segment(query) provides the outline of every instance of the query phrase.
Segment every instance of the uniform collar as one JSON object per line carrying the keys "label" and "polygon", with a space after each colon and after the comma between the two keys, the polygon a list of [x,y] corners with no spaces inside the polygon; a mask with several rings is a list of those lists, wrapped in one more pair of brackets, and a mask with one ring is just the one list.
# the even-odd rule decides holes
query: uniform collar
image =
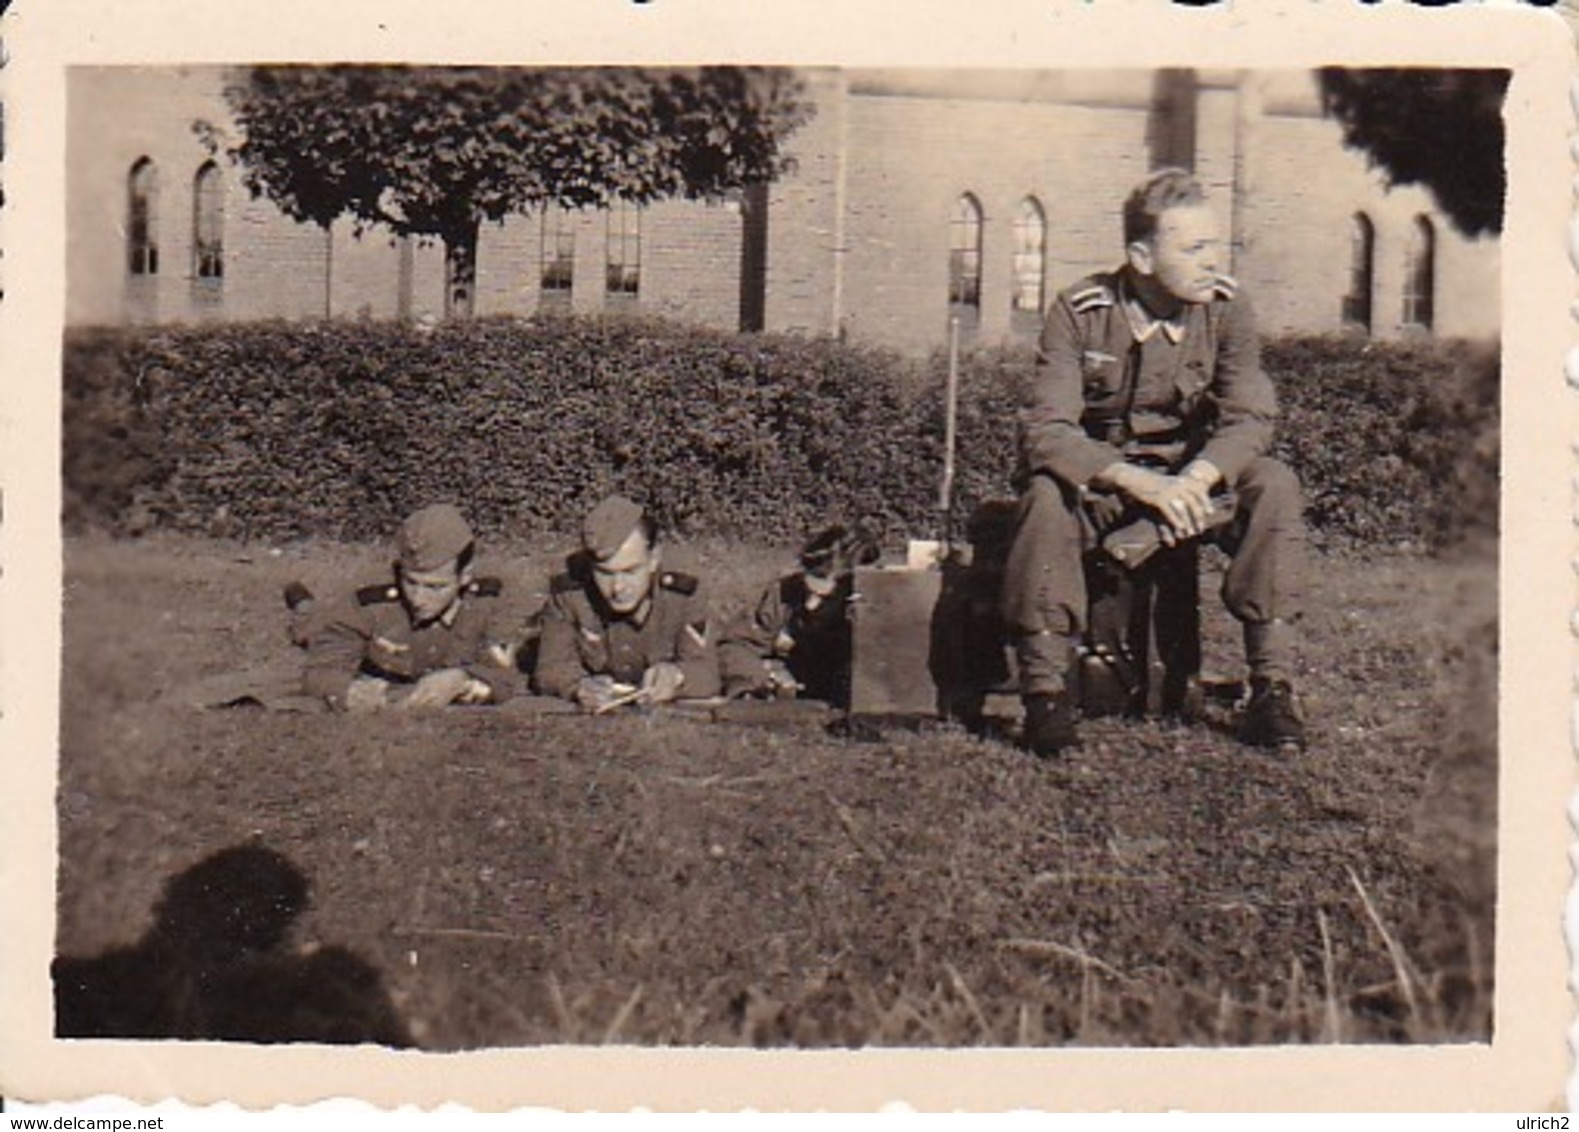
{"label": "uniform collar", "polygon": [[1172,319],[1158,318],[1132,293],[1126,276],[1119,281],[1120,304],[1135,341],[1144,344],[1160,329],[1172,344],[1177,345],[1184,339],[1186,332],[1182,306]]}
{"label": "uniform collar", "polygon": [[611,608],[608,612],[613,613],[613,620],[627,624],[637,631],[641,631],[652,617],[657,600],[657,584],[654,578],[654,584],[641,604],[627,614],[617,614]]}

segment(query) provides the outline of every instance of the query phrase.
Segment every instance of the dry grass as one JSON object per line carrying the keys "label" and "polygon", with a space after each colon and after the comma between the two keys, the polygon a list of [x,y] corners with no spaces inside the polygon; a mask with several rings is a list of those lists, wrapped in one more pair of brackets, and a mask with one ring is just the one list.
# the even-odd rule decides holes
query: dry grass
{"label": "dry grass", "polygon": [[[949,727],[890,732],[869,743],[839,738],[810,723],[769,730],[659,713],[583,719],[483,709],[401,720],[186,710],[163,694],[208,672],[285,656],[278,590],[292,576],[323,589],[379,567],[381,551],[323,545],[269,549],[159,540],[69,545],[64,700],[81,706],[63,721],[59,940],[62,952],[87,955],[141,934],[161,881],[216,848],[257,838],[291,857],[315,884],[300,940],[344,944],[373,962],[421,1042],[433,1049],[569,1042],[758,1045],[1155,1045],[1486,1040],[1490,1037],[1495,808],[1494,662],[1484,630],[1496,607],[1493,576],[1485,558],[1327,560],[1315,581],[1302,689],[1315,729],[1310,752],[1289,762],[1246,750],[1217,728],[1097,720],[1081,753],[1049,765]],[[787,552],[716,544],[683,548],[726,606],[742,604]],[[552,557],[518,546],[506,575],[541,586]],[[1237,635],[1213,614],[1209,665],[1231,673]]]}

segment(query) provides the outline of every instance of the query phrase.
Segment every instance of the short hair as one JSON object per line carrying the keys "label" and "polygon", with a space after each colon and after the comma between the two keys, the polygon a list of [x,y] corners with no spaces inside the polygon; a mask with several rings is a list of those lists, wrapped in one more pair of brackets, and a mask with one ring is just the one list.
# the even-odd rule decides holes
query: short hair
{"label": "short hair", "polygon": [[1125,246],[1152,238],[1156,233],[1161,215],[1170,208],[1203,204],[1206,198],[1205,190],[1193,174],[1181,168],[1165,168],[1155,172],[1131,192],[1123,207],[1123,230]]}

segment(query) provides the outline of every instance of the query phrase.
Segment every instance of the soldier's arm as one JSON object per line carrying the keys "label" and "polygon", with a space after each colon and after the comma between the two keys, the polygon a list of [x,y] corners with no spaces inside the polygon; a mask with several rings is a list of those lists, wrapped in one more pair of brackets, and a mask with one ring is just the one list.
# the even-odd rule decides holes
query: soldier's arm
{"label": "soldier's arm", "polygon": [[495,661],[486,658],[467,665],[464,670],[469,678],[487,687],[487,695],[479,702],[502,703],[521,694],[526,688],[526,679],[521,673],[505,668]]}
{"label": "soldier's arm", "polygon": [[1252,308],[1243,294],[1222,302],[1212,389],[1218,412],[1218,423],[1199,457],[1217,470],[1227,484],[1232,485],[1249,462],[1270,450],[1278,408],[1273,387],[1262,366],[1260,341]]}
{"label": "soldier's arm", "polygon": [[552,593],[542,615],[536,668],[532,679],[538,694],[574,699],[578,684],[588,673],[582,661],[576,637],[579,631],[568,603],[568,595],[561,591]]}
{"label": "soldier's arm", "polygon": [[309,695],[324,698],[331,706],[343,709],[346,705],[346,695],[361,668],[372,633],[369,619],[353,599],[341,602],[312,628],[307,644],[307,655],[303,676],[303,690]]}
{"label": "soldier's arm", "polygon": [[767,663],[773,656],[775,639],[785,629],[788,619],[780,594],[782,583],[775,582],[764,591],[754,608],[742,612],[729,622],[721,635],[718,650],[719,667],[723,688],[730,694],[751,691],[769,686]]}
{"label": "soldier's arm", "polygon": [[1083,486],[1123,456],[1115,447],[1088,437],[1080,422],[1085,407],[1082,341],[1076,314],[1067,296],[1060,295],[1051,307],[1039,340],[1034,373],[1022,405],[1019,422],[1023,456],[1030,472],[1049,472],[1067,484]]}
{"label": "soldier's arm", "polygon": [[475,585],[479,587],[478,599],[488,603],[487,615],[475,651],[464,666],[468,676],[486,686],[487,693],[480,702],[501,703],[524,693],[528,687],[528,680],[517,664],[529,625],[535,639],[538,614],[524,617],[522,603],[496,578],[482,578]]}
{"label": "soldier's arm", "polygon": [[705,698],[717,696],[722,688],[717,644],[709,605],[704,596],[695,592],[687,601],[675,651],[675,661],[685,676],[679,695],[685,698]]}

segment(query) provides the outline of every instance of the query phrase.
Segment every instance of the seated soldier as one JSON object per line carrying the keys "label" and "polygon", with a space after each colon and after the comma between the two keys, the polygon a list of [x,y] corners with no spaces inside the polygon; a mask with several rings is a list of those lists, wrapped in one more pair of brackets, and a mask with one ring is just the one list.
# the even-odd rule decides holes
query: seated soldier
{"label": "seated soldier", "polygon": [[[503,586],[499,579],[473,577],[476,538],[460,511],[451,504],[435,504],[411,514],[400,527],[392,579],[364,587],[320,612],[315,603],[295,634],[306,643],[307,655],[302,687],[341,711],[369,711],[395,705],[407,708],[503,702],[521,689],[521,677],[515,666],[510,624],[501,599]],[[297,589],[286,597],[300,611],[308,595]]]}
{"label": "seated soldier", "polygon": [[[1181,170],[1162,170],[1135,189],[1124,206],[1125,261],[1117,270],[1092,276],[1063,291],[1049,308],[1020,425],[1023,491],[1017,534],[1006,565],[1003,614],[1015,641],[1026,714],[1026,744],[1039,755],[1052,755],[1078,742],[1071,666],[1088,611],[1081,553],[1093,527],[1099,536],[1136,518],[1151,519],[1168,546],[1209,534],[1231,557],[1221,592],[1229,612],[1241,622],[1251,690],[1242,732],[1248,743],[1297,751],[1306,741],[1292,687],[1305,539],[1298,482],[1289,468],[1268,456],[1278,404],[1263,366],[1251,306],[1232,280],[1217,271],[1224,250],[1200,182]],[[1238,503],[1228,524],[1214,521],[1222,490],[1232,490]]]}
{"label": "seated soldier", "polygon": [[571,556],[567,572],[553,579],[548,605],[542,613],[535,681],[538,693],[566,698],[597,714],[625,703],[659,704],[677,699],[716,697],[721,685],[708,605],[693,575],[662,570],[658,525],[637,503],[617,495],[602,501],[587,517],[582,528],[582,551]]}
{"label": "seated soldier", "polygon": [[851,629],[848,617],[854,567],[876,561],[880,548],[866,531],[834,524],[802,547],[798,569],[767,586],[755,606],[739,615],[724,632],[719,651],[725,694],[734,697],[790,697],[801,695],[839,706],[848,706],[851,658]]}

